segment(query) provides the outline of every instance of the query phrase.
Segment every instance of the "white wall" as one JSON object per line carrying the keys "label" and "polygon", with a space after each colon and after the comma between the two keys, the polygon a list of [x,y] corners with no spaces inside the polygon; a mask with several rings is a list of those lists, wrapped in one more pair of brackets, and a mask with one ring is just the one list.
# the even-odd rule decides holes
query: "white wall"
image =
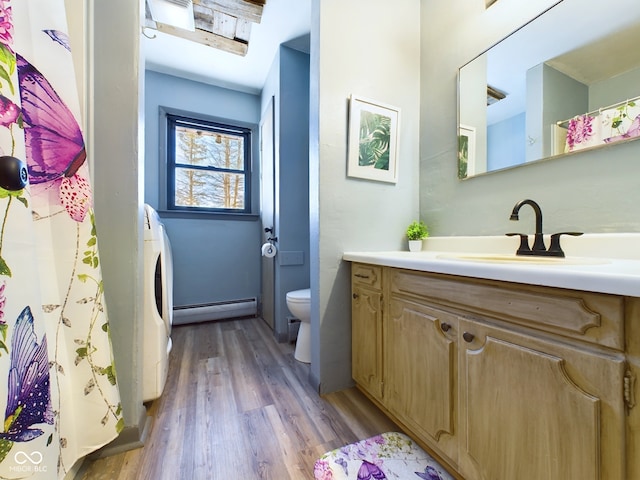
{"label": "white wall", "polygon": [[94,160],[94,200],[105,295],[125,424],[134,437],[144,418],[141,387],[142,330],[142,181],[144,118],[142,71],[139,40],[143,1],[119,0],[92,0],[91,26],[92,44],[88,98],[90,114],[88,142],[89,154]]}
{"label": "white wall", "polygon": [[[601,150],[580,152],[557,160],[537,162],[509,170],[461,181],[456,178],[457,152],[456,125],[456,76],[458,68],[508,34],[551,2],[541,0],[523,2],[512,0],[501,0],[485,11],[483,1],[451,0],[445,2],[422,2],[422,53],[420,210],[422,219],[430,225],[433,235],[481,235],[500,234],[510,231],[533,231],[533,220],[522,215],[518,226],[508,220],[513,204],[524,198],[536,199],[543,207],[545,232],[576,230],[588,232],[640,232],[640,216],[637,212],[640,196],[638,184],[640,141],[619,145]],[[605,6],[596,1],[591,8],[583,8],[585,0],[564,0],[564,4],[572,1],[581,15],[598,15],[597,8],[614,8],[613,4]]]}
{"label": "white wall", "polygon": [[610,105],[618,102],[637,97],[640,93],[640,65],[639,67],[609,79],[593,84],[589,86],[589,110],[593,110],[599,108],[604,105]]}
{"label": "white wall", "polygon": [[[312,328],[312,379],[324,393],[351,385],[351,313],[349,264],[340,260],[344,251],[406,249],[404,232],[410,221],[418,216],[418,151],[420,87],[420,0],[398,0],[391,2],[384,0],[312,0],[311,62],[311,150],[310,173]],[[348,98],[352,93],[401,108],[399,148],[399,177],[396,185],[346,177],[347,153]]]}

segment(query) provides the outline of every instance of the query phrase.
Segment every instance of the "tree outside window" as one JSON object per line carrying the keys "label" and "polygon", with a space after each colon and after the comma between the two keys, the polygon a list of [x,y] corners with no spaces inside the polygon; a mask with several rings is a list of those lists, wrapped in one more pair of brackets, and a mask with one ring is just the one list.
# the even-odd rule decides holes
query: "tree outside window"
{"label": "tree outside window", "polygon": [[169,172],[168,179],[169,209],[235,212],[249,212],[250,129],[168,115]]}

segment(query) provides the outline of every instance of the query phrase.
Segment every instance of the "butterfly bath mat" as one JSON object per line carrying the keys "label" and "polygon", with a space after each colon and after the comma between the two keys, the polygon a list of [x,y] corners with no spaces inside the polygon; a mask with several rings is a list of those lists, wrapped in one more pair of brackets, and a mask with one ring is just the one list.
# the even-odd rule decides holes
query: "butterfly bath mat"
{"label": "butterfly bath mat", "polygon": [[413,442],[409,437],[401,433],[389,432],[366,439],[328,452],[316,461],[314,468],[315,480],[390,480],[394,479],[415,480],[453,480],[452,476],[447,473],[436,461]]}

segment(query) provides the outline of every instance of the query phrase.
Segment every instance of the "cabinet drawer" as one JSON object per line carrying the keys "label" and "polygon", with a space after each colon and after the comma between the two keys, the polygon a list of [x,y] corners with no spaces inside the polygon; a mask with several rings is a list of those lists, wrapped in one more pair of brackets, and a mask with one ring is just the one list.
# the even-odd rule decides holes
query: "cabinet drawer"
{"label": "cabinet drawer", "polygon": [[409,271],[390,269],[390,282],[392,294],[429,298],[441,304],[453,306],[460,309],[528,327],[611,348],[622,351],[624,347],[623,335],[624,329],[624,305],[623,298],[618,296],[546,287],[540,287],[503,282],[482,280],[440,275],[421,274]]}
{"label": "cabinet drawer", "polygon": [[381,289],[382,281],[382,267],[355,263],[352,266],[352,283],[355,285],[365,285],[377,289]]}

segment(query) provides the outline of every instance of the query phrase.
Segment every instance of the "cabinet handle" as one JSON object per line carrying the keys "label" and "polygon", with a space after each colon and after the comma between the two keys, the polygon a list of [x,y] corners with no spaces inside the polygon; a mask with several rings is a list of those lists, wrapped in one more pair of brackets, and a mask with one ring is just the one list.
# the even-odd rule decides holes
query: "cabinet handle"
{"label": "cabinet handle", "polygon": [[447,332],[451,329],[451,325],[447,323],[442,323],[440,328],[443,332]]}
{"label": "cabinet handle", "polygon": [[359,274],[355,274],[354,276],[358,278],[367,279],[371,278],[368,276],[370,275]]}
{"label": "cabinet handle", "polygon": [[360,296],[356,293],[353,293],[352,296],[353,299],[356,299]]}
{"label": "cabinet handle", "polygon": [[465,342],[470,343],[474,340],[475,336],[472,334],[468,332],[464,332],[463,335],[463,340],[464,338]]}

